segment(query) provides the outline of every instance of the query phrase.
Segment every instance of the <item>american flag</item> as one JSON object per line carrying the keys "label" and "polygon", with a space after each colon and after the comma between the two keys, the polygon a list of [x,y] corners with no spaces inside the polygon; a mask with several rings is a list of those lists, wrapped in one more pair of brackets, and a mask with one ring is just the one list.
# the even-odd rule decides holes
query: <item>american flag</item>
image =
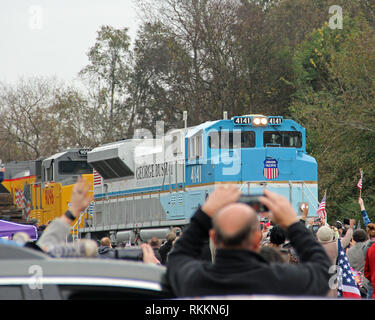
{"label": "american flag", "polygon": [[338,287],[337,289],[339,297],[350,298],[361,298],[361,295],[356,283],[355,279],[346,255],[342,247],[340,239],[338,239],[338,254],[337,263],[339,272],[338,279]]}
{"label": "american flag", "polygon": [[360,179],[357,185],[358,188],[361,189],[362,189],[362,182],[363,176],[363,172],[360,168]]}
{"label": "american flag", "polygon": [[94,175],[93,180],[94,178],[94,186],[99,185],[103,184],[102,183],[102,178],[100,174],[94,169],[93,171]]}
{"label": "american flag", "polygon": [[325,209],[326,203],[326,193],[323,197],[323,198],[317,210],[317,214],[318,214],[320,218],[325,220],[326,218],[326,213]]}

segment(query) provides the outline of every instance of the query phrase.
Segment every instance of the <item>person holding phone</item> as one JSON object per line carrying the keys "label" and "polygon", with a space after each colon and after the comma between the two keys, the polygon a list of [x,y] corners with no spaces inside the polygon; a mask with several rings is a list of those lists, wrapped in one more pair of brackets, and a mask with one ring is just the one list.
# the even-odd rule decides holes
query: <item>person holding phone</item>
{"label": "person holding phone", "polygon": [[[260,229],[258,213],[248,204],[237,202],[241,195],[241,191],[234,185],[220,185],[209,196],[203,206],[199,208],[192,217],[190,223],[168,256],[167,269],[167,278],[172,289],[177,297],[183,297],[252,294],[260,295],[265,294],[297,296],[305,295],[325,296],[328,290],[330,260],[322,247],[300,221],[290,202],[284,197],[265,189],[264,195],[259,197],[259,202],[270,210],[272,221],[287,231],[287,236],[300,258],[300,263],[293,265],[276,263],[270,264],[259,254],[262,233]],[[215,244],[216,248],[215,263],[199,260],[202,245],[207,240],[209,236]]]}

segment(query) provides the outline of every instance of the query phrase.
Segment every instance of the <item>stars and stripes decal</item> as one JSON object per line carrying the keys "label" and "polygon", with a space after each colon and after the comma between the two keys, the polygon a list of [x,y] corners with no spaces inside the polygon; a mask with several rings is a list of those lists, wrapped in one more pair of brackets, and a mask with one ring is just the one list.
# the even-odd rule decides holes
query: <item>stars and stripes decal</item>
{"label": "stars and stripes decal", "polygon": [[268,179],[275,179],[278,177],[279,173],[278,167],[278,163],[276,159],[266,159],[264,162],[263,176]]}
{"label": "stars and stripes decal", "polygon": [[101,185],[102,183],[102,178],[100,174],[94,169],[93,172],[94,175],[93,180],[94,186]]}
{"label": "stars and stripes decal", "polygon": [[23,208],[24,202],[24,194],[22,189],[15,188],[15,203],[18,209],[19,208]]}

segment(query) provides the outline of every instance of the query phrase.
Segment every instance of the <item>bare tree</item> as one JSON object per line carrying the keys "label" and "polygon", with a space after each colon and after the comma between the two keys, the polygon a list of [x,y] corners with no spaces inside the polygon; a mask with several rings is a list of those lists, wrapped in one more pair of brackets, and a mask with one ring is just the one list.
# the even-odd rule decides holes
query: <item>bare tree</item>
{"label": "bare tree", "polygon": [[[2,148],[11,147],[15,153],[13,156],[9,154],[8,158],[13,158],[18,160],[25,159],[34,159],[47,154],[48,146],[52,144],[50,139],[53,127],[49,110],[59,90],[60,85],[55,78],[50,78],[46,79],[40,78],[31,78],[26,80],[21,78],[14,86],[7,85],[2,83],[0,86],[0,106],[1,130],[3,133],[0,138]],[[2,153],[6,151],[3,148]]]}

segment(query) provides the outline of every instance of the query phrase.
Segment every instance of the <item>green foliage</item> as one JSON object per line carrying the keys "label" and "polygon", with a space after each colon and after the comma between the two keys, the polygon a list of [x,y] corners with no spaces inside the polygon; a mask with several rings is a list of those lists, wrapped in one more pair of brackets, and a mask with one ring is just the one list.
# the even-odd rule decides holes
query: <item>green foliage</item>
{"label": "green foliage", "polygon": [[302,123],[307,129],[308,134],[307,139],[308,151],[317,159],[319,168],[319,181],[320,191],[327,190],[327,209],[329,220],[340,219],[359,210],[357,202],[359,192],[356,186],[359,179],[359,168],[363,169],[365,175],[363,196],[371,208],[375,204],[373,197],[365,198],[374,190],[375,174],[373,167],[374,157],[374,152],[371,147],[375,141],[375,109],[373,103],[375,88],[374,68],[375,58],[375,34],[367,20],[360,16],[356,18],[346,16],[343,23],[344,29],[331,30],[326,24],[314,32],[296,50],[293,62],[295,73],[295,80],[296,92],[290,110],[294,118]]}

